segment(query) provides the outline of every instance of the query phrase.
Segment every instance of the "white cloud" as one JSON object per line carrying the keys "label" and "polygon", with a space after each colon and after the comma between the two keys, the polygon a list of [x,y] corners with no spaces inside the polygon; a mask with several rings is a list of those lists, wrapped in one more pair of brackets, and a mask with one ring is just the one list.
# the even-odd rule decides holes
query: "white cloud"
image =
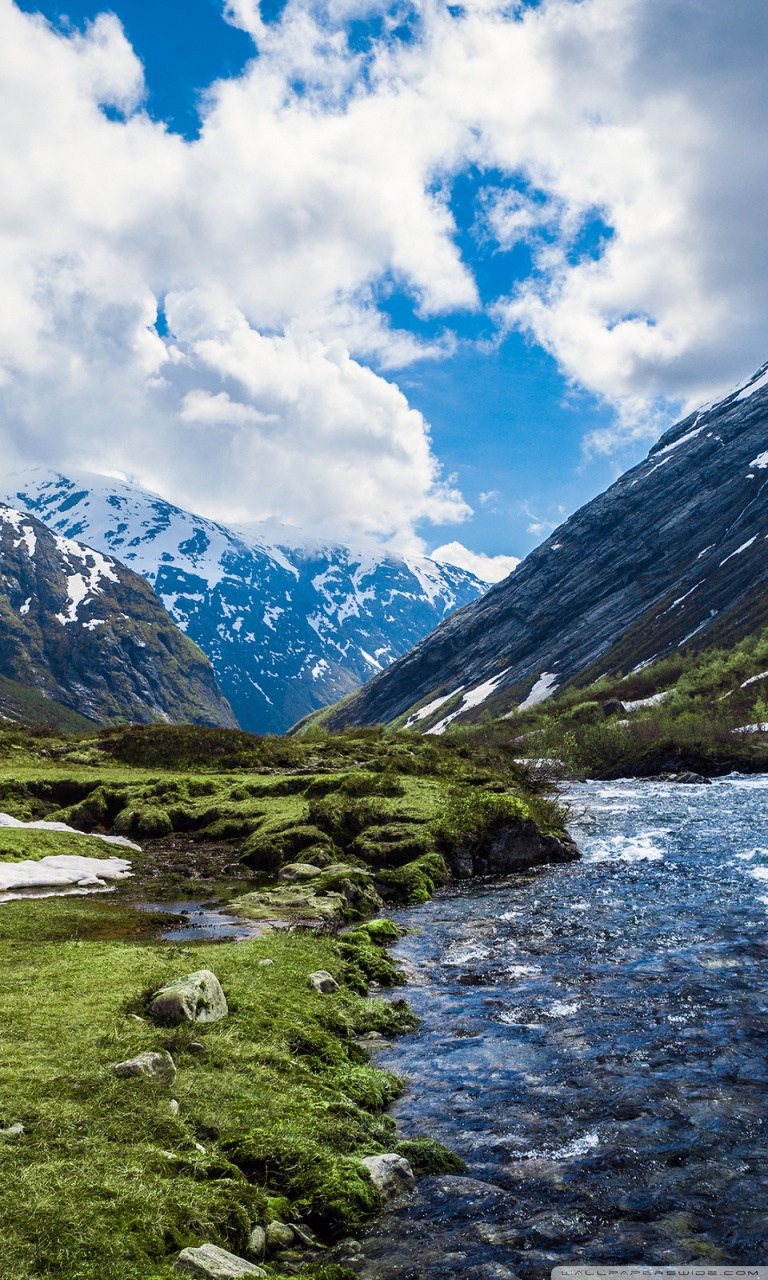
{"label": "white cloud", "polygon": [[473,552],[456,540],[438,547],[430,553],[432,558],[439,562],[454,565],[467,570],[483,581],[490,583],[498,582],[509,575],[520,563],[520,559],[513,556],[501,554],[494,556]]}
{"label": "white cloud", "polygon": [[[390,33],[406,12],[367,0],[289,0],[281,22],[264,26],[253,0],[229,0],[229,19],[252,33],[260,51],[241,75],[211,87],[200,139],[187,143],[141,112],[142,70],[115,17],[102,16],[83,34],[66,34],[0,0],[0,280],[0,393],[7,463],[41,462],[122,471],[210,514],[246,519],[268,516],[410,542],[421,521],[454,522],[469,512],[451,480],[443,482],[425,421],[380,371],[451,353],[453,313],[480,307],[470,262],[462,260],[449,203],[452,179],[471,165],[491,176],[477,208],[481,234],[506,249],[525,239],[535,258],[531,278],[492,306],[500,326],[520,326],[553,353],[569,378],[619,406],[619,432],[652,430],[666,402],[708,399],[762,363],[768,353],[768,246],[763,229],[768,187],[766,42],[762,0],[725,6],[710,0],[554,0],[523,10],[502,0],[469,0],[459,17],[431,2],[412,14],[414,39],[401,42]],[[377,301],[392,286],[410,292],[422,316],[443,317],[444,334],[428,342],[391,327]],[[389,34],[364,53],[349,51],[343,23],[376,12]],[[597,215],[609,231],[602,246],[580,253],[582,228]],[[167,309],[171,334],[163,340],[152,327],[159,304]],[[608,430],[593,445],[610,449],[617,433]],[[125,120],[107,119],[104,105],[123,111]]]}

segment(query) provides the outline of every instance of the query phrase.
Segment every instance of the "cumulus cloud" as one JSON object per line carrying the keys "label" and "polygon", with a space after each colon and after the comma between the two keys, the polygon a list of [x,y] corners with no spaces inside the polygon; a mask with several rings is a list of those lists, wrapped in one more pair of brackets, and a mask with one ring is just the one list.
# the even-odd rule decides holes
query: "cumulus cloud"
{"label": "cumulus cloud", "polygon": [[489,583],[497,582],[508,576],[520,562],[519,558],[502,554],[494,556],[473,552],[456,540],[438,547],[431,553],[431,557],[439,562],[454,565],[467,570],[483,581]]}
{"label": "cumulus cloud", "polygon": [[[452,183],[471,166],[484,177],[475,226],[478,242],[504,253],[524,241],[531,251],[532,272],[488,306],[500,329],[521,328],[554,355],[568,378],[618,407],[617,427],[593,443],[609,449],[622,432],[648,430],[668,404],[710,398],[764,361],[768,348],[768,248],[763,230],[768,181],[763,0],[545,0],[536,9],[499,0],[469,0],[462,8],[369,0],[289,0],[279,23],[264,24],[254,0],[230,0],[225,16],[251,33],[258,54],[240,75],[209,88],[199,138],[186,142],[142,112],[143,71],[115,16],[103,15],[83,33],[62,32],[0,0],[0,179],[4,193],[0,218],[0,398],[5,459],[16,466],[39,461],[123,472],[211,515],[234,519],[278,518],[347,536],[356,530],[410,546],[420,525],[466,519],[470,510],[435,458],[427,425],[386,372],[419,359],[445,359],[455,346],[454,316],[481,308],[470,256],[462,256],[450,204]],[[393,287],[409,294],[420,317],[437,319],[439,336],[426,340],[391,325],[379,300]],[[360,16],[379,21],[381,33],[363,52],[348,44],[347,25]]]}

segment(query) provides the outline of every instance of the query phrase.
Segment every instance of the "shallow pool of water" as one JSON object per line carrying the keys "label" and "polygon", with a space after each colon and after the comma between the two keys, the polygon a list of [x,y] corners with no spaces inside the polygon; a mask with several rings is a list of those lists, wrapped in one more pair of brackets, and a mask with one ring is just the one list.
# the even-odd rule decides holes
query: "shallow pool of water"
{"label": "shallow pool of water", "polygon": [[172,941],[240,941],[254,938],[264,933],[264,928],[254,922],[221,911],[218,904],[201,903],[197,901],[186,900],[177,902],[135,903],[139,909],[151,912],[168,913],[179,917],[179,925],[162,931],[161,938]]}
{"label": "shallow pool of water", "polygon": [[425,1178],[410,1205],[385,1217],[364,1239],[344,1245],[339,1254],[364,1280],[439,1280],[443,1277],[537,1280],[563,1262],[674,1264],[686,1262],[768,1263],[768,820],[768,777],[722,779],[707,787],[630,781],[574,785],[572,831],[584,855],[582,862],[442,891],[429,904],[394,914],[411,932],[395,949],[413,979],[403,992],[422,1020],[419,1030],[376,1055],[378,1063],[406,1076],[408,1091],[393,1110],[405,1134],[431,1133],[464,1156],[468,1179]]}

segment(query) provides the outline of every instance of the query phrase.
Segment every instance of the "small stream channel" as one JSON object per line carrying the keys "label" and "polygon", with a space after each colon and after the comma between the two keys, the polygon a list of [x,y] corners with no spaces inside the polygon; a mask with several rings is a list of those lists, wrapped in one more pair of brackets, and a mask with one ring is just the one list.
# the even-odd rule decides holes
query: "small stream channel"
{"label": "small stream channel", "polygon": [[376,1054],[377,1063],[405,1075],[409,1087],[393,1111],[407,1136],[429,1132],[464,1157],[466,1178],[423,1178],[408,1206],[387,1214],[367,1235],[333,1252],[365,1280],[539,1279],[560,1263],[767,1263],[768,1259],[768,777],[726,778],[706,787],[630,781],[576,785],[571,789],[572,831],[584,855],[582,862],[442,891],[429,904],[393,914],[410,932],[395,949],[413,979],[401,990],[422,1020],[419,1030]]}

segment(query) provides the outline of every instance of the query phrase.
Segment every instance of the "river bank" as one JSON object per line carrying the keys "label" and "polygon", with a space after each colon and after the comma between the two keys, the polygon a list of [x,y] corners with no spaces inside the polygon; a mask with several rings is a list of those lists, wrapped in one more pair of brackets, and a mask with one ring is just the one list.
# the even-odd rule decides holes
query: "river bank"
{"label": "river bank", "polygon": [[[457,1160],[432,1138],[405,1146],[388,1108],[403,1087],[398,1075],[370,1061],[376,1047],[413,1027],[415,1019],[403,1000],[378,998],[403,980],[385,952],[395,927],[365,925],[366,918],[406,902],[424,902],[452,874],[471,874],[490,850],[501,868],[575,854],[557,827],[562,815],[545,788],[531,782],[511,757],[368,731],[315,741],[260,740],[216,731],[127,729],[76,740],[12,732],[0,736],[0,808],[16,821],[0,830],[0,859],[6,867],[40,869],[58,848],[68,866],[104,847],[105,833],[130,841],[114,883],[69,885],[63,897],[21,897],[0,904],[0,1189],[3,1205],[2,1273],[20,1280],[170,1280],[180,1251],[209,1242],[247,1257],[273,1277],[303,1274],[310,1280],[349,1280],[354,1274],[320,1248],[361,1227],[384,1203],[363,1159],[403,1150],[417,1174],[456,1171]],[[151,1017],[151,994],[167,982],[203,968],[216,972],[228,1002],[228,1015],[215,1023],[162,1027]],[[186,901],[203,915],[230,918],[246,940],[208,943],[180,913]],[[164,1079],[123,1078],[112,1067],[143,1054],[172,1056]],[[262,1260],[255,1231],[282,1223],[283,1235]],[[75,831],[17,824],[59,822]]]}
{"label": "river bank", "polygon": [[543,1279],[556,1264],[762,1263],[768,1251],[766,1128],[765,1114],[768,951],[766,944],[768,853],[764,822],[768,777],[731,777],[698,787],[628,780],[577,784],[570,789],[572,831],[584,855],[579,863],[535,870],[513,879],[447,888],[429,904],[393,914],[410,931],[394,949],[410,976],[404,994],[421,1020],[419,1029],[376,1055],[378,1063],[404,1077],[407,1088],[391,1110],[405,1134],[427,1128],[466,1160],[466,1177],[426,1179],[416,1197],[335,1255],[364,1280]]}

